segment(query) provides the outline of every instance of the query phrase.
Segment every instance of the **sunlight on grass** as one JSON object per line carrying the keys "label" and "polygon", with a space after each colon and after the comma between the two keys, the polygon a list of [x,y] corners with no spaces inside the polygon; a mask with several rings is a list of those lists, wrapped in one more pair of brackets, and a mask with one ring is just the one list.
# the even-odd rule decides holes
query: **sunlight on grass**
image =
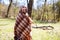
{"label": "sunlight on grass", "polygon": [[15,20],[7,19],[0,19],[0,40],[13,40],[14,35],[13,32],[13,31]]}
{"label": "sunlight on grass", "polygon": [[56,33],[52,31],[50,32],[46,30],[37,29],[33,29],[32,32],[32,39],[35,40],[60,40],[60,36],[59,38],[58,34],[56,34]]}
{"label": "sunlight on grass", "polygon": [[[32,40],[60,40],[60,22],[55,24],[47,23],[49,24],[45,24],[41,23],[43,24],[37,24],[41,26],[47,25],[50,25],[54,27],[56,29],[52,30],[48,30],[36,29],[32,28]],[[9,19],[0,19],[0,40],[13,40],[14,34],[14,28],[15,20]]]}

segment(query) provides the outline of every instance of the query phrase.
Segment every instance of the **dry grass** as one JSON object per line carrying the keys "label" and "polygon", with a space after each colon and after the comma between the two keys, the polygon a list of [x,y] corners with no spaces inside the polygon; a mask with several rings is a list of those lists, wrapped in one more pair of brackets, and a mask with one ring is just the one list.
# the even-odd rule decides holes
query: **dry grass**
{"label": "dry grass", "polygon": [[[48,30],[36,29],[32,28],[32,40],[60,40],[60,33],[59,35],[60,31],[60,22],[55,24],[47,23],[49,24],[45,24],[41,23],[43,24],[38,24],[38,26],[50,25],[54,27],[54,29],[52,30]],[[7,19],[0,19],[0,40],[14,40],[13,38],[14,36],[14,32],[13,34],[14,30],[14,26],[15,20]]]}

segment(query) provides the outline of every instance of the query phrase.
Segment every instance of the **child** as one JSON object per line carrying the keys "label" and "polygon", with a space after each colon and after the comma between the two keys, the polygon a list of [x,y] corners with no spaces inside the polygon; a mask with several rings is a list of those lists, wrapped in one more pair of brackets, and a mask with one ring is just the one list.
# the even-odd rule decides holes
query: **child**
{"label": "child", "polygon": [[31,40],[30,31],[31,33],[31,25],[32,21],[30,17],[28,16],[27,9],[25,6],[22,6],[20,11],[19,12],[18,17],[17,15],[16,22],[14,28],[14,40]]}

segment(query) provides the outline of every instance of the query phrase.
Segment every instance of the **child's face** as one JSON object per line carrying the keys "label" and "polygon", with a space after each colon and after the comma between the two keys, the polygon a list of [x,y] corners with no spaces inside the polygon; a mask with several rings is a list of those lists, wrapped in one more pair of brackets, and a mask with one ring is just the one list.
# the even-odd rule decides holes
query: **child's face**
{"label": "child's face", "polygon": [[22,8],[22,12],[25,13],[26,13],[26,8]]}

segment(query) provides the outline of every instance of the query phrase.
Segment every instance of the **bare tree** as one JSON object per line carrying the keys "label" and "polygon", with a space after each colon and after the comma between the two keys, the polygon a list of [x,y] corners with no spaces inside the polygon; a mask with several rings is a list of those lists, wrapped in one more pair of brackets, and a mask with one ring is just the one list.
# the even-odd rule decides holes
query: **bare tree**
{"label": "bare tree", "polygon": [[33,0],[29,0],[28,7],[28,13],[31,18],[32,8],[33,4]]}
{"label": "bare tree", "polygon": [[10,3],[7,10],[6,18],[8,18],[10,7],[11,9],[12,0],[8,0],[10,1]]}
{"label": "bare tree", "polygon": [[46,17],[45,19],[44,14],[46,11],[46,4],[47,0],[45,0],[43,9],[42,20],[43,21],[45,21]]}
{"label": "bare tree", "polygon": [[58,22],[60,19],[60,0],[57,1],[59,2],[56,3],[57,14],[56,17],[58,18],[56,18]]}
{"label": "bare tree", "polygon": [[54,15],[53,13],[54,17],[54,21],[53,19],[54,23],[56,18],[55,15],[55,7],[54,0],[53,1],[53,8],[52,6],[53,11]]}

